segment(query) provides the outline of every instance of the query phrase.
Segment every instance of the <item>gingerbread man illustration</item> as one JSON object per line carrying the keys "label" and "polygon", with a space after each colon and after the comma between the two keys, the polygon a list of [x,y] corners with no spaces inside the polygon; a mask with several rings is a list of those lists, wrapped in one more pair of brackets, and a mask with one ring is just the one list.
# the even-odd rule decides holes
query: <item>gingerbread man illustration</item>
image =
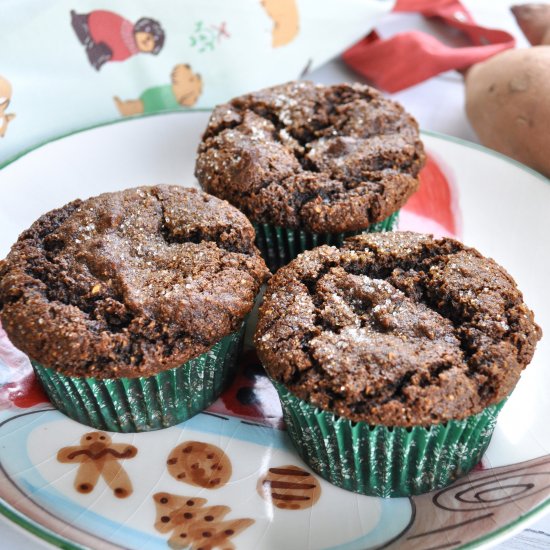
{"label": "gingerbread man illustration", "polygon": [[110,436],[103,432],[90,432],[82,435],[79,446],[65,447],[58,451],[57,460],[63,463],[80,463],[74,483],[74,486],[77,492],[85,494],[94,490],[100,475],[113,491],[115,498],[127,498],[133,491],[132,484],[125,470],[118,461],[135,457],[138,451],[135,446],[126,444],[113,444]]}
{"label": "gingerbread man illustration", "polygon": [[11,85],[8,80],[1,76],[0,77],[0,137],[4,137],[7,130],[8,125],[12,119],[16,116],[14,113],[7,113],[5,112],[9,106],[12,94],[12,90]]}

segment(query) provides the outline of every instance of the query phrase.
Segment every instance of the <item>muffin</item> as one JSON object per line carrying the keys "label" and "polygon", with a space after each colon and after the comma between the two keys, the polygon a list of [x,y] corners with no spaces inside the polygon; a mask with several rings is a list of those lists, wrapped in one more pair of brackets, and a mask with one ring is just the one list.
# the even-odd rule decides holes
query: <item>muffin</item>
{"label": "muffin", "polygon": [[99,429],[128,432],[151,430],[177,424],[205,408],[217,397],[232,374],[240,343],[243,322],[269,272],[254,245],[254,230],[244,215],[226,202],[199,191],[175,186],[159,185],[103,194],[83,201],[77,200],[45,214],[22,234],[0,266],[0,320],[12,343],[29,356],[37,375],[54,405],[73,419]]}
{"label": "muffin", "polygon": [[260,311],[255,340],[260,358],[279,393],[288,431],[301,456],[315,471],[339,487],[366,494],[386,497],[405,496],[426,492],[449,484],[475,466],[488,446],[498,413],[532,357],[541,332],[511,276],[494,261],[452,239],[406,232],[365,234],[347,239],[341,248],[323,246],[303,254],[276,273],[269,283]]}
{"label": "muffin", "polygon": [[343,237],[364,232],[392,230],[399,209],[418,187],[417,175],[426,160],[416,121],[397,103],[384,97],[376,89],[360,84],[327,86],[304,82],[292,82],[239,97],[214,109],[199,147],[195,173],[203,188],[214,195],[226,199],[246,214],[253,223],[257,234],[256,243],[273,272],[301,252],[321,244],[341,245]]}

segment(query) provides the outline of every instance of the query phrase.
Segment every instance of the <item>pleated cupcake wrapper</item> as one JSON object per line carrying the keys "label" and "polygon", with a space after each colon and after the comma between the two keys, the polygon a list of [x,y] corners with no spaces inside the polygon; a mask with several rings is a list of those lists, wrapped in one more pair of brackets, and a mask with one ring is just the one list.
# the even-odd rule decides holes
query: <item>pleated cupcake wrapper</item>
{"label": "pleated cupcake wrapper", "polygon": [[471,470],[480,460],[490,442],[498,415],[506,400],[486,408],[480,413],[463,419],[435,425],[428,428],[420,427],[409,428],[377,426],[370,426],[364,422],[354,422],[319,409],[296,397],[279,383],[274,382],[281,401],[285,421],[289,435],[301,457],[314,471],[336,486],[358,493],[381,497],[399,497],[422,494],[448,485]]}
{"label": "pleated cupcake wrapper", "polygon": [[270,270],[274,272],[279,268],[287,264],[299,254],[303,252],[324,244],[341,246],[345,238],[363,233],[370,233],[391,231],[397,224],[398,213],[397,211],[384,220],[371,225],[367,228],[362,230],[342,233],[314,233],[299,229],[289,229],[269,224],[254,224],[256,235],[256,244]]}
{"label": "pleated cupcake wrapper", "polygon": [[244,330],[243,328],[219,341],[207,352],[178,367],[148,377],[111,379],[82,378],[66,376],[54,370],[33,362],[35,372],[54,406],[69,417],[81,423],[98,429],[116,432],[139,432],[161,429],[183,422],[206,408],[215,401],[233,376]]}

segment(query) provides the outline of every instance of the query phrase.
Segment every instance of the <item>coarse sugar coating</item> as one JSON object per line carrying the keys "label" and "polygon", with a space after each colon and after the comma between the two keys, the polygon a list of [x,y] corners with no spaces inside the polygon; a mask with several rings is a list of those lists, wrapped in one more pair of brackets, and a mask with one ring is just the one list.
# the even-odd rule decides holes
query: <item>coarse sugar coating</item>
{"label": "coarse sugar coating", "polygon": [[431,236],[408,232],[365,234],[346,240],[341,249],[325,246],[306,252],[277,272],[270,282],[261,307],[255,339],[260,358],[271,377],[282,383],[299,398],[351,420],[390,426],[430,425],[473,415],[508,396],[532,357],[541,332],[514,281],[503,268],[477,251],[449,238],[436,239]]}
{"label": "coarse sugar coating", "polygon": [[401,207],[418,186],[417,175],[426,160],[416,121],[399,104],[386,98],[373,88],[361,84],[325,86],[308,82],[291,82],[236,98],[214,109],[199,148],[195,172],[200,183],[205,190],[234,204],[256,223],[268,223],[292,229],[299,228],[318,233],[338,233],[363,229],[386,218]]}
{"label": "coarse sugar coating", "polygon": [[199,191],[175,186],[159,185],[103,194],[86,200],[77,200],[45,214],[20,236],[5,260],[0,261],[0,319],[11,341],[34,360],[65,375],[101,378],[148,376],[178,366],[203,353],[223,337],[237,330],[253,306],[256,294],[269,274],[254,244],[254,230],[244,215],[226,202]]}

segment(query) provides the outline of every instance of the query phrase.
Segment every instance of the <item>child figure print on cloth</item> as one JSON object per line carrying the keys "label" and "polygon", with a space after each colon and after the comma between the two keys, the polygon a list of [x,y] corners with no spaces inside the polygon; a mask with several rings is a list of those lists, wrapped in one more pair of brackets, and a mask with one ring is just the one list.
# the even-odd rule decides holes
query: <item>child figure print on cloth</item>
{"label": "child figure print on cloth", "polygon": [[138,99],[122,100],[116,96],[113,98],[117,108],[122,116],[129,116],[176,109],[184,107],[191,107],[196,103],[202,92],[202,79],[200,74],[194,73],[189,64],[178,64],[173,69],[171,75],[171,84],[162,85],[146,89]]}
{"label": "child figure print on cloth", "polygon": [[135,24],[116,13],[104,10],[95,10],[87,14],[79,14],[71,9],[71,24],[78,39],[85,47],[89,62],[98,72],[104,64],[110,61],[123,61],[136,54],[145,53],[156,55],[162,50],[165,39],[165,33],[159,22],[147,17],[140,18]]}
{"label": "child figure print on cloth", "polygon": [[10,103],[12,94],[12,88],[10,82],[6,79],[0,75],[0,138],[4,137],[6,133],[8,125],[11,121],[16,116],[15,113],[6,113]]}
{"label": "child figure print on cloth", "polygon": [[[3,14],[4,25],[0,43],[4,56],[0,74],[0,163],[59,136],[126,117],[213,107],[245,93],[299,78],[306,66],[311,72],[365,36],[382,16],[392,10],[395,0],[346,0],[346,10],[337,2],[318,2],[310,0],[178,0],[121,2],[60,0],[53,2],[21,0]],[[43,29],[47,29],[51,39],[43,40]],[[40,101],[32,90],[40,90]]]}

